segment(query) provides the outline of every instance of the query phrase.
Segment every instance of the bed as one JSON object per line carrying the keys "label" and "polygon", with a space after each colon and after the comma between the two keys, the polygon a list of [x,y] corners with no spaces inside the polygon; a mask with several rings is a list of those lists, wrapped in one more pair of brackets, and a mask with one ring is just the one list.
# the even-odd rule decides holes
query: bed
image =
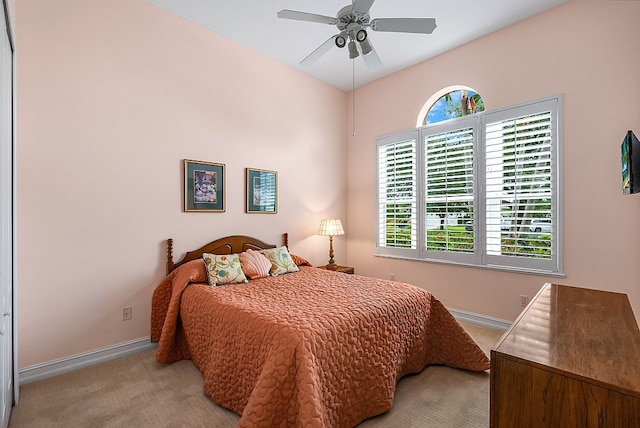
{"label": "bed", "polygon": [[204,376],[204,391],[214,402],[239,414],[239,427],[351,427],[370,417],[383,413],[391,409],[397,381],[404,375],[420,372],[428,365],[439,364],[474,371],[483,371],[489,369],[489,359],[437,298],[423,289],[407,284],[313,268],[304,258],[289,253],[299,271],[250,280],[246,283],[221,286],[208,286],[203,254],[235,255],[250,250],[287,249],[287,234],[281,247],[251,237],[235,236],[218,239],[194,251],[188,252],[181,261],[173,263],[172,240],[168,240],[167,263],[168,275],[154,290],[152,302],[151,340],[158,343],[156,361],[167,364],[189,357]]}

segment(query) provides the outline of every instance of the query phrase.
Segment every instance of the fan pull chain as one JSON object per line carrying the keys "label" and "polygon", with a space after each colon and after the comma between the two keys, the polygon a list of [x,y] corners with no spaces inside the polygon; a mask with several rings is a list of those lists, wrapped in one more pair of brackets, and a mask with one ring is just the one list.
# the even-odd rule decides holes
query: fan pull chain
{"label": "fan pull chain", "polygon": [[352,135],[354,138],[356,134],[355,115],[356,110],[355,103],[355,59],[352,59]]}

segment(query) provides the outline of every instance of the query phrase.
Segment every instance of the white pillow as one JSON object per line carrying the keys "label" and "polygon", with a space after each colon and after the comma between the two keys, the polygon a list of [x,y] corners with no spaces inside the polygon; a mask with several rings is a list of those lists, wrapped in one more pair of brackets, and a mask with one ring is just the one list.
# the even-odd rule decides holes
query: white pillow
{"label": "white pillow", "polygon": [[270,273],[272,276],[276,276],[287,273],[296,272],[300,270],[293,260],[285,245],[277,248],[261,250],[259,251],[268,258],[271,263],[271,268]]}
{"label": "white pillow", "polygon": [[241,267],[240,259],[238,254],[220,255],[204,253],[203,258],[208,277],[209,286],[239,283],[247,283],[248,281]]}

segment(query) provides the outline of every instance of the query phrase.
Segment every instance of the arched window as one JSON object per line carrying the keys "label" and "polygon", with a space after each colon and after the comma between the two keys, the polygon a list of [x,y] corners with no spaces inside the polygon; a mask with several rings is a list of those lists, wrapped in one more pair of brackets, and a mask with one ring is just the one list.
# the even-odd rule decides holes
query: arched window
{"label": "arched window", "polygon": [[[476,103],[476,113],[423,126],[424,119],[440,99],[455,90],[444,90],[425,106],[415,129],[404,130],[376,138],[377,160],[376,178],[378,195],[376,243],[376,255],[530,272],[562,274],[562,238],[561,151],[562,97],[558,96],[479,113]],[[461,98],[473,96],[467,88],[456,88]]]}
{"label": "arched window", "polygon": [[439,91],[430,98],[423,107],[419,115],[417,125],[422,126],[481,112],[485,110],[484,100],[476,91],[468,87],[460,86],[452,86]]}

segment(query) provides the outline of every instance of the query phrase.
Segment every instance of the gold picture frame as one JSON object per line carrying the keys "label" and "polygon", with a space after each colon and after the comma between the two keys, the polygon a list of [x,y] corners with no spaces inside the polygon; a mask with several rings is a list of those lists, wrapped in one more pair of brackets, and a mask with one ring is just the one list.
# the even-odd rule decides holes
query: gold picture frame
{"label": "gold picture frame", "polygon": [[183,208],[185,212],[225,212],[225,164],[184,159],[184,203]]}

